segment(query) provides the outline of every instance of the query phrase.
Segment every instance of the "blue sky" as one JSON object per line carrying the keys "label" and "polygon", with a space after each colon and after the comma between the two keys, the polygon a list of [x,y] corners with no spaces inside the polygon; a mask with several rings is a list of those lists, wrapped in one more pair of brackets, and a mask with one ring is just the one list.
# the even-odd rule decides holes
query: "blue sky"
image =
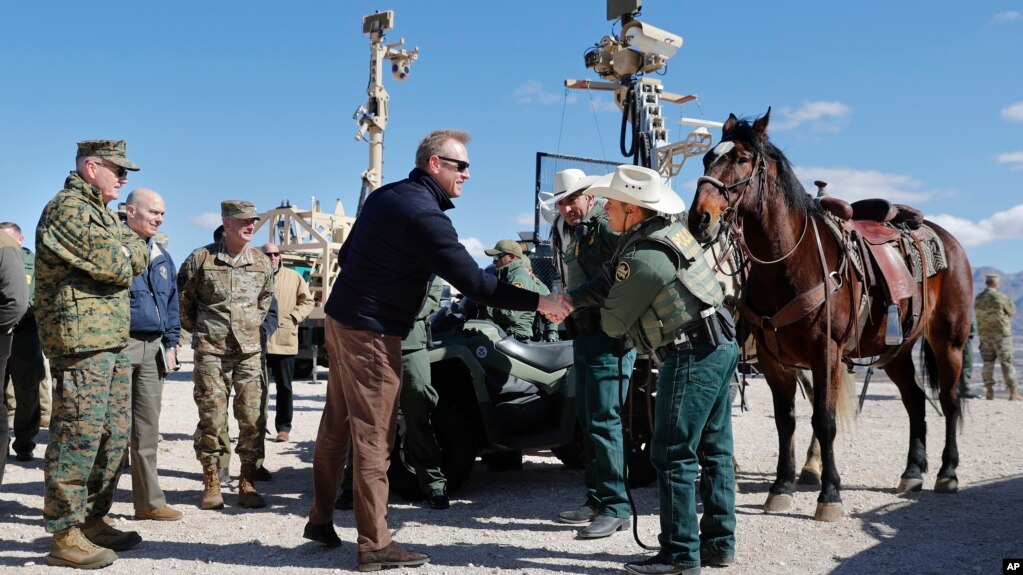
{"label": "blue sky", "polygon": [[[339,197],[349,215],[354,215],[368,148],[355,140],[354,110],[366,101],[370,42],[361,33],[361,17],[376,10],[395,10],[395,26],[387,38],[421,50],[409,80],[384,79],[391,98],[383,181],[403,178],[411,168],[417,140],[434,128],[455,127],[470,131],[471,178],[451,215],[464,243],[485,263],[482,249],[531,226],[536,151],[618,160],[619,115],[608,93],[564,92],[564,78],[598,78],[583,66],[583,52],[611,31],[604,0],[523,0],[516,2],[420,1],[194,2],[170,3],[128,2],[9,2],[0,21],[0,197],[4,198],[1,219],[17,221],[31,236],[41,210],[73,167],[76,140],[107,138],[128,140],[129,156],[142,167],[124,188],[152,187],[167,199],[166,230],[176,262],[210,238],[223,199],[248,198],[264,211],[287,199],[304,206],[313,195],[330,208]],[[772,106],[771,139],[784,150],[809,188],[813,179],[829,180],[832,194],[851,200],[879,196],[916,205],[965,243],[974,266],[991,265],[1012,273],[1023,268],[1023,72],[1023,0],[923,4],[868,0],[854,3],[646,0],[642,20],[685,38],[662,79],[668,92],[699,94],[699,105],[663,105],[672,140],[682,139],[689,129],[675,124],[681,115],[723,122],[727,115],[758,116]],[[689,203],[701,164],[692,160],[672,185]]]}

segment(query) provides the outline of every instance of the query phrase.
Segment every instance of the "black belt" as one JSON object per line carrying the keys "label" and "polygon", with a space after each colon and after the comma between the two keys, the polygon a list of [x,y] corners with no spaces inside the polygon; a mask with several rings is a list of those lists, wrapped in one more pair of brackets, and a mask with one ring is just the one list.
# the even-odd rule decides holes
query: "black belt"
{"label": "black belt", "polygon": [[704,318],[690,328],[682,330],[675,340],[658,348],[653,352],[662,363],[669,355],[690,350],[699,345],[711,347],[716,347],[721,344],[734,339],[734,330],[729,316],[725,316],[723,311],[719,310],[714,315]]}
{"label": "black belt", "polygon": [[662,363],[670,355],[693,349],[697,345],[702,345],[714,347],[714,343],[706,332],[701,329],[694,329],[690,330],[684,330],[674,341],[660,347],[653,352]]}

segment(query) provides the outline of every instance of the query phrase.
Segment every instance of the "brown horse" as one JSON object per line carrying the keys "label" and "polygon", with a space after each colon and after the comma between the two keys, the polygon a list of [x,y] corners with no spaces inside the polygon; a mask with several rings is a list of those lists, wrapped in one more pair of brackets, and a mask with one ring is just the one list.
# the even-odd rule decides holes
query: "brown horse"
{"label": "brown horse", "polygon": [[884,370],[897,386],[910,419],[909,450],[897,492],[920,490],[928,467],[926,455],[925,390],[918,382],[912,356],[913,340],[922,336],[928,384],[938,393],[945,420],[945,447],[934,488],[936,492],[950,493],[958,491],[956,431],[961,421],[961,405],[955,389],[971,322],[972,274],[964,249],[947,231],[930,222],[923,222],[943,245],[948,266],[930,277],[922,270],[913,295],[898,301],[901,325],[909,330],[904,345],[890,350],[886,343],[887,308],[885,287],[864,280],[882,277],[880,268],[868,262],[866,273],[849,264],[849,247],[824,227],[829,215],[806,193],[784,155],[767,138],[770,111],[752,123],[731,115],[724,125],[721,142],[704,156],[704,175],[700,178],[689,213],[688,228],[700,241],[707,241],[724,228],[739,246],[749,265],[742,296],[743,316],[753,331],[763,372],[772,390],[779,441],[777,474],[764,507],[768,512],[790,508],[795,479],[794,434],[795,368],[807,367],[813,374],[813,431],[821,446],[821,489],[814,519],[833,521],[843,516],[833,443],[836,432],[836,406],[849,391],[843,358],[885,357]]}

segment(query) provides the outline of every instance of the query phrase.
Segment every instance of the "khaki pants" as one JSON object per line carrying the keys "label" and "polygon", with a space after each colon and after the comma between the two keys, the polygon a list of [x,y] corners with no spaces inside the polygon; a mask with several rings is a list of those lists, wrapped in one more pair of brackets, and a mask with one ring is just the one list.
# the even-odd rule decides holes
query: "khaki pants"
{"label": "khaki pants", "polygon": [[350,440],[354,450],[354,511],[359,551],[375,551],[390,545],[391,537],[386,522],[388,491],[387,470],[396,432],[398,395],[401,381],[401,338],[347,328],[335,320],[327,318],[327,344],[331,360],[326,400],[315,444],[313,463],[313,503],[308,517],[311,523],[321,525],[332,521],[334,500],[338,490]]}

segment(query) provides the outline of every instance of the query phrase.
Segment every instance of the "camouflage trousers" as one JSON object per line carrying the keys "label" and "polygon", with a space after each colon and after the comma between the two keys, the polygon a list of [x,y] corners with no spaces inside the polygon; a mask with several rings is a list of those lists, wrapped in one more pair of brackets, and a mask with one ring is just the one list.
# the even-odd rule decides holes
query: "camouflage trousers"
{"label": "camouflage trousers", "polygon": [[1008,389],[1016,389],[1017,379],[1013,362],[1014,350],[1011,336],[992,340],[980,340],[980,351],[983,362],[982,375],[986,389],[992,389],[995,383],[994,370],[996,360],[1001,363],[1003,381]]}
{"label": "camouflage trousers", "polygon": [[102,517],[109,512],[123,466],[131,429],[131,361],[124,349],[54,357],[50,360],[53,379],[53,402],[49,439],[44,461],[44,519],[47,532],[55,533],[83,523],[87,518]]}
{"label": "camouflage trousers", "polygon": [[250,354],[218,355],[196,352],[194,362],[194,388],[193,397],[199,411],[199,420],[194,437],[194,447],[197,459],[204,465],[218,463],[227,452],[230,446],[224,442],[228,435],[228,406],[232,389],[235,394],[233,410],[239,429],[238,443],[235,449],[242,463],[253,463],[264,457],[265,418],[262,409],[264,383],[260,352]]}

